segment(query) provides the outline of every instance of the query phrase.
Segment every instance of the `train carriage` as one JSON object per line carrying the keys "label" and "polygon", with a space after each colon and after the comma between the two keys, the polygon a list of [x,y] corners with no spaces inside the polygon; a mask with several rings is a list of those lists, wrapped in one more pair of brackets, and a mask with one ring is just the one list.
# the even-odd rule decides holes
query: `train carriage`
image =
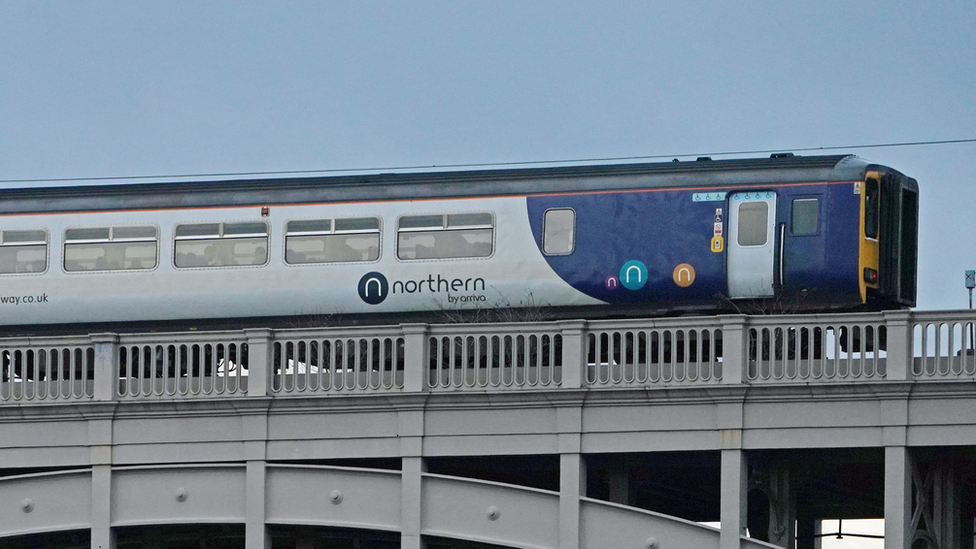
{"label": "train carriage", "polygon": [[894,170],[850,156],[803,157],[775,154],[773,158],[454,172],[407,173],[311,178],[0,189],[0,324],[6,333],[35,332],[80,324],[132,325],[146,321],[213,326],[220,319],[285,320],[308,316],[401,320],[458,311],[539,308],[564,316],[656,315],[683,312],[762,311],[775,312],[905,308],[915,304],[918,191],[916,181]]}

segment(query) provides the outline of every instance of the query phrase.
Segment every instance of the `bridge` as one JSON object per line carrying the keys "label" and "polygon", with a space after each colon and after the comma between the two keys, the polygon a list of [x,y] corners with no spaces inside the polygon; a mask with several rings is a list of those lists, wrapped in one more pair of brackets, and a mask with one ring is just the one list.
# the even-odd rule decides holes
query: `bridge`
{"label": "bridge", "polygon": [[0,338],[0,545],[7,547],[216,547],[279,548],[356,547],[695,548],[820,547],[822,519],[884,518],[885,547],[972,548],[976,507],[976,360],[972,339],[976,315],[969,311],[919,312],[882,313],[462,324],[429,324],[166,333],[99,333],[56,337]]}

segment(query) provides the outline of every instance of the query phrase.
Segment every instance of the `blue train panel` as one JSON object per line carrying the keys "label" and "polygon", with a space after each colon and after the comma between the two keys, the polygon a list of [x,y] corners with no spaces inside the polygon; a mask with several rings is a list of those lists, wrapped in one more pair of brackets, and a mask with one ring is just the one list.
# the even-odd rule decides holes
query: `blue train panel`
{"label": "blue train panel", "polygon": [[[784,275],[781,296],[788,301],[796,299],[806,305],[844,306],[860,303],[858,263],[860,220],[860,196],[854,193],[854,185],[849,183],[802,186],[785,186],[778,189],[779,197],[777,224],[785,223],[786,227],[782,258]],[[817,199],[817,228],[812,233],[794,225],[793,212],[794,201],[805,201]]]}
{"label": "blue train panel", "polygon": [[[545,211],[571,207],[576,213],[575,250],[568,255],[545,255],[547,262],[563,280],[587,295],[611,304],[646,305],[667,309],[712,307],[727,308],[729,304],[727,257],[730,237],[728,196],[739,189],[674,190],[670,189],[566,195],[530,196],[527,200],[528,215],[536,243],[542,249]],[[800,309],[816,305],[846,306],[860,302],[858,260],[860,201],[851,184],[823,184],[776,186],[764,189],[741,189],[756,194],[754,198],[776,198],[776,208],[773,214],[776,259],[771,268],[778,270],[782,261],[782,281],[777,278],[776,297],[787,310],[794,302]],[[808,217],[805,226],[793,227],[793,201],[804,201],[808,216],[811,205],[815,205],[814,229]],[[780,254],[780,234],[785,239]]]}
{"label": "blue train panel", "polygon": [[[575,249],[572,254],[546,256],[547,261],[557,274],[576,289],[592,297],[615,304],[662,303],[672,307],[693,302],[699,304],[720,301],[726,289],[724,254],[712,252],[711,245],[717,216],[724,216],[724,201],[694,201],[694,193],[684,190],[654,190],[595,194],[544,196],[530,196],[527,200],[528,214],[537,245],[542,246],[542,227],[545,211],[554,208],[572,208],[576,213]],[[675,282],[680,277],[682,284],[692,283],[682,286]]]}

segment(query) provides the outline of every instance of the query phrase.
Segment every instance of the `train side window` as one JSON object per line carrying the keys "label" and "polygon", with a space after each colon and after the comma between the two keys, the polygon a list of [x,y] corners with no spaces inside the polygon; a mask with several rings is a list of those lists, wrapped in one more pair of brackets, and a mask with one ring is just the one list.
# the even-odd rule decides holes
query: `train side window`
{"label": "train side window", "polygon": [[865,221],[865,236],[869,238],[878,239],[879,217],[879,180],[868,178],[865,183]]}
{"label": "train side window", "polygon": [[574,251],[575,243],[575,210],[568,208],[546,210],[543,227],[543,252],[548,255],[565,255],[570,254]]}
{"label": "train side window", "polygon": [[175,265],[179,268],[221,267],[265,265],[268,261],[269,228],[265,222],[237,222],[235,223],[210,223],[177,225],[175,235]]}
{"label": "train side window", "polygon": [[154,269],[157,265],[158,229],[154,226],[121,226],[115,227],[81,228],[64,230],[64,270],[68,272],[101,271],[125,271]]}
{"label": "train side window", "polygon": [[791,235],[814,235],[818,233],[819,215],[819,200],[815,198],[809,199],[795,199],[792,201],[791,220]]}
{"label": "train side window", "polygon": [[489,257],[493,251],[494,218],[490,213],[474,213],[472,214],[460,214],[404,216],[398,220],[397,234],[398,238],[397,257],[402,260],[472,258]]}
{"label": "train side window", "polygon": [[768,204],[765,202],[745,202],[739,205],[738,216],[738,228],[737,241],[739,246],[761,246],[766,244],[768,236],[767,234],[768,226]]}
{"label": "train side window", "polygon": [[47,268],[47,257],[48,241],[47,232],[43,230],[1,230],[0,235],[0,274],[24,274],[44,272]]}
{"label": "train side window", "polygon": [[380,223],[378,218],[359,218],[307,220],[289,221],[286,227],[285,244],[285,261],[289,264],[309,264],[376,261],[379,257],[380,235]]}

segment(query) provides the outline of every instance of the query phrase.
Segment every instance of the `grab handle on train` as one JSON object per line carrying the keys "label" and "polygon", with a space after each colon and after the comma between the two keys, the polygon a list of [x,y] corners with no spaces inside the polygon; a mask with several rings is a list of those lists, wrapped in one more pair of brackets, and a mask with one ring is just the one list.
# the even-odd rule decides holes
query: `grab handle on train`
{"label": "grab handle on train", "polygon": [[777,287],[783,287],[785,283],[784,270],[785,245],[786,227],[786,223],[784,222],[779,224],[779,241],[778,276]]}
{"label": "grab handle on train", "polygon": [[776,282],[776,287],[781,289],[786,282],[786,279],[784,274],[786,271],[783,267],[783,260],[786,254],[786,223],[779,223],[779,257],[777,257]]}

